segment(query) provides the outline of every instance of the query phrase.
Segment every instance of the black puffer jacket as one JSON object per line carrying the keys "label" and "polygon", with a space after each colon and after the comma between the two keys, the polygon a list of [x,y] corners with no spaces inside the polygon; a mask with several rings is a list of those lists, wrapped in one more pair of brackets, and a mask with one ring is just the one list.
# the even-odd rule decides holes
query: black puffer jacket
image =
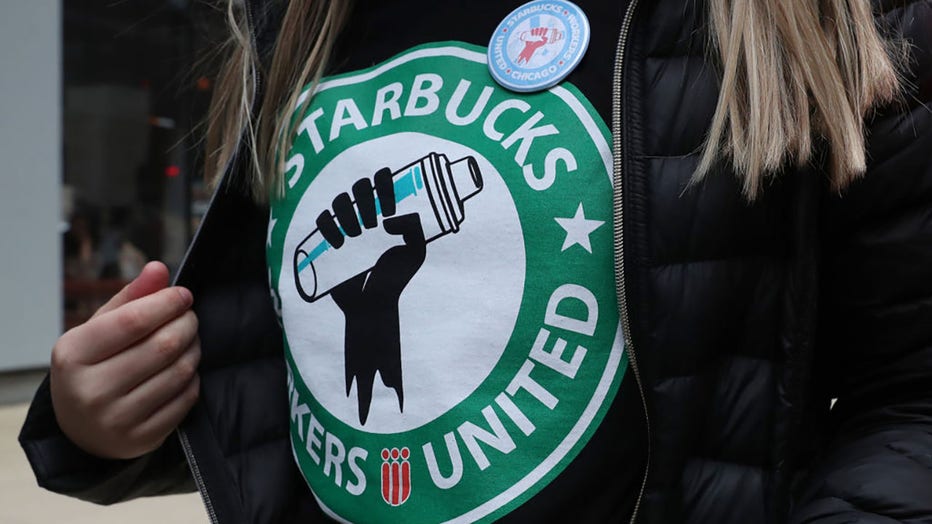
{"label": "black puffer jacket", "polygon": [[[647,412],[650,445],[645,487],[635,519],[639,522],[932,522],[932,111],[932,0],[874,2],[885,29],[911,43],[902,103],[875,114],[870,120],[869,173],[841,195],[829,191],[819,168],[789,170],[775,179],[758,202],[746,204],[734,175],[724,168],[685,192],[717,98],[716,77],[707,60],[703,1],[643,0],[632,9],[614,130],[622,180],[619,230],[627,287],[623,300]],[[20,438],[43,487],[103,503],[186,488],[193,483],[184,463],[183,446],[212,518],[223,523],[309,522],[321,516],[292,462],[280,334],[269,298],[264,253],[267,213],[245,197],[235,165],[221,185],[177,281],[194,291],[203,347],[202,398],[175,439],[154,454],[131,461],[103,461],[79,452],[55,426],[46,386],[40,390]],[[277,22],[257,17],[260,46],[269,46]]]}

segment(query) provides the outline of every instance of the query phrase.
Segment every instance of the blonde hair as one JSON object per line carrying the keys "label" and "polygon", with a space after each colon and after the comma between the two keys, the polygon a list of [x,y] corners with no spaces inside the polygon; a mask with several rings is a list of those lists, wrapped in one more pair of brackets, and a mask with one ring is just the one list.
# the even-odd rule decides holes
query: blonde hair
{"label": "blonde hair", "polygon": [[253,112],[260,64],[250,26],[254,23],[249,14],[241,11],[242,2],[229,0],[226,12],[232,34],[226,44],[229,56],[220,71],[208,114],[206,175],[209,180],[217,180],[245,143],[251,165],[250,190],[257,201],[268,199],[269,190],[280,190],[283,174],[284,157],[290,145],[290,140],[279,140],[279,137],[290,137],[288,128],[290,112],[283,109],[295,107],[302,87],[318,81],[323,73],[334,42],[349,12],[350,2],[345,0],[297,0],[289,1],[275,45],[269,70],[263,74],[264,94],[259,114]]}
{"label": "blonde hair", "polygon": [[[729,160],[741,179],[745,195],[752,200],[758,196],[766,178],[790,162],[803,165],[812,159],[814,135],[822,138],[828,146],[830,182],[839,191],[866,170],[864,116],[873,105],[891,100],[897,93],[899,81],[889,47],[879,35],[868,0],[709,0],[711,42],[719,54],[722,71],[721,92],[693,182],[700,181],[720,160]],[[349,15],[349,2],[342,0],[289,0],[268,70],[261,76],[266,87],[258,116],[252,110],[260,66],[246,13],[239,12],[231,0],[226,13],[231,27],[230,56],[219,76],[209,116],[207,173],[210,178],[222,172],[245,140],[252,166],[251,189],[257,200],[266,199],[270,191],[281,192],[285,154],[290,146],[291,122],[289,109],[296,106],[302,87],[319,81],[337,34]]]}
{"label": "blonde hair", "polygon": [[776,173],[789,159],[800,165],[809,162],[813,152],[813,134],[821,135],[829,147],[829,175],[832,186],[839,191],[866,170],[864,115],[875,104],[892,100],[898,89],[897,73],[886,45],[877,31],[868,0],[712,0],[709,5],[712,34],[723,65],[721,92],[708,136],[694,180],[701,180],[721,157],[729,158],[742,179],[744,192],[751,200],[759,194],[765,176]]}

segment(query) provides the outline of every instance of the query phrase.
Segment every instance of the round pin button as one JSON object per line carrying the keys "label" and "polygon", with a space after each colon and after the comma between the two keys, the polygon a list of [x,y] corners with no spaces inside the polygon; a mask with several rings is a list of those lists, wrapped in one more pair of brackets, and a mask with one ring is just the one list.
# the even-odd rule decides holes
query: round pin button
{"label": "round pin button", "polygon": [[550,88],[566,78],[580,62],[588,47],[590,36],[590,26],[585,13],[574,3],[564,0],[534,0],[519,7],[507,15],[497,27],[490,40],[487,53],[489,70],[496,82],[508,89],[519,92],[532,92]]}

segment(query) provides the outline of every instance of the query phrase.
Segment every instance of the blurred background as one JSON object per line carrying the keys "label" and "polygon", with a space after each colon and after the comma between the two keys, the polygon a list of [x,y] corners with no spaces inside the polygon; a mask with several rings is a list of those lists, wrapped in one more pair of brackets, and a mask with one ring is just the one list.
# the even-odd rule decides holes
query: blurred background
{"label": "blurred background", "polygon": [[61,332],[86,320],[101,303],[136,275],[147,260],[159,259],[176,268],[205,210],[210,195],[202,179],[203,147],[201,139],[218,60],[217,47],[226,34],[223,13],[207,0],[0,0],[0,265],[0,496],[0,523],[89,522],[205,522],[205,515],[197,495],[132,502],[113,508],[102,508],[45,492],[38,488],[16,440],[32,393],[44,375],[52,345]]}

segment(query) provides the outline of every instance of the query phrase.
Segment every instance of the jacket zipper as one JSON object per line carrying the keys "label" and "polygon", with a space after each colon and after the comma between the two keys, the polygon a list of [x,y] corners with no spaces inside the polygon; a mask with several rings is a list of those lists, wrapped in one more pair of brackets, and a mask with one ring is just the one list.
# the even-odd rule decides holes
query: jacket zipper
{"label": "jacket zipper", "polygon": [[645,392],[631,335],[629,315],[625,289],[624,266],[623,198],[622,159],[622,85],[625,53],[632,20],[639,0],[631,0],[626,10],[617,44],[613,77],[613,95],[612,117],[613,139],[613,184],[614,264],[616,292],[628,359],[636,380],[644,412],[647,435],[647,456],[642,481],[630,522],[635,523],[646,487],[651,457],[651,432]]}
{"label": "jacket zipper", "polygon": [[[206,510],[211,524],[219,524],[219,519],[212,503],[206,483],[200,470],[198,462],[186,432],[179,427],[177,433],[185,456],[192,474],[194,481]],[[256,15],[254,2],[246,1],[244,11],[247,17],[251,41],[254,48],[258,45],[255,30]],[[253,76],[253,106],[254,108],[260,94],[261,80],[257,71]],[[232,155],[224,169],[222,176],[225,178],[229,176],[236,155]],[[222,185],[222,179],[218,186]]]}
{"label": "jacket zipper", "polygon": [[206,484],[200,471],[199,466],[185,431],[180,428],[177,430],[180,442],[197,488],[212,524],[219,524],[219,520],[214,509],[207,490]]}

